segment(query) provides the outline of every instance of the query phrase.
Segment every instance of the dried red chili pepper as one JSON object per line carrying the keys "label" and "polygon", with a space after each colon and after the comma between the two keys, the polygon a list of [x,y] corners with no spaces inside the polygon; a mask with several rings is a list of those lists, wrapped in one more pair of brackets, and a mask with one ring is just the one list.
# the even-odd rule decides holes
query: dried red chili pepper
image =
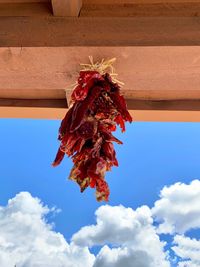
{"label": "dried red chili pepper", "polygon": [[107,73],[103,75],[96,71],[81,71],[78,80],[78,84],[72,94],[73,105],[68,111],[59,128],[59,136],[58,138],[61,142],[60,146],[52,166],[58,166],[66,154],[72,158],[74,165],[71,171],[69,178],[77,182],[80,187],[82,192],[89,186],[92,188],[96,187],[96,197],[98,201],[108,201],[109,195],[109,190],[108,185],[105,180],[105,172],[111,170],[111,166],[118,166],[118,162],[116,158],[116,154],[112,142],[117,142],[118,144],[122,144],[122,142],[113,136],[112,132],[116,130],[116,125],[120,126],[123,133],[125,130],[125,121],[132,122],[132,118],[127,109],[126,103],[123,97],[120,93],[120,88],[118,84],[113,82],[109,74]]}

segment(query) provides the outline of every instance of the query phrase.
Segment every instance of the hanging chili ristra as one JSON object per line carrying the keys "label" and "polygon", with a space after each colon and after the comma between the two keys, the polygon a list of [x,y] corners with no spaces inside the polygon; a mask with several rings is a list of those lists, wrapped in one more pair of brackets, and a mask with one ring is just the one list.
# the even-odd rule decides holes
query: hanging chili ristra
{"label": "hanging chili ristra", "polygon": [[[73,92],[71,97],[73,104],[62,121],[59,131],[60,146],[55,159],[52,165],[55,166],[59,165],[65,154],[72,158],[74,165],[68,178],[75,181],[79,184],[82,193],[88,186],[96,189],[96,197],[98,201],[108,201],[109,193],[109,187],[105,180],[105,172],[111,170],[111,166],[118,166],[118,162],[116,158],[116,154],[114,149],[113,142],[120,144],[123,143],[113,136],[112,132],[116,130],[116,124],[121,127],[123,133],[125,130],[125,121],[132,122],[132,118],[128,111],[124,98],[120,93],[120,85],[112,80],[113,72],[112,64],[114,60],[104,61],[94,64],[91,59],[91,64],[84,64],[84,70],[80,71],[78,83]],[[109,66],[112,71],[110,75],[106,70]]]}

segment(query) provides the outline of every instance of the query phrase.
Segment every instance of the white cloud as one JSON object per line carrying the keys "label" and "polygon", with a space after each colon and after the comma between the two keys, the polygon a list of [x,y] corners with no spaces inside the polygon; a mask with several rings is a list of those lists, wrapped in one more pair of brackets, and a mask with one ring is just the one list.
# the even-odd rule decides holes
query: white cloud
{"label": "white cloud", "polygon": [[[32,197],[28,192],[21,192],[12,199],[10,199],[5,207],[0,207],[0,267],[14,267],[15,263],[19,267],[91,267],[119,267],[123,266],[130,267],[170,267],[170,261],[168,251],[165,251],[165,243],[160,240],[159,233],[170,233],[175,238],[171,248],[178,258],[177,267],[200,267],[200,240],[192,239],[183,235],[187,230],[194,228],[200,228],[200,181],[194,180],[188,185],[181,183],[177,183],[161,190],[160,199],[156,201],[153,210],[146,206],[139,207],[135,210],[121,206],[113,206],[105,205],[96,210],[96,224],[83,227],[78,232],[73,235],[71,243],[67,242],[62,234],[54,231],[52,226],[45,219],[46,215],[51,212],[55,212],[55,209],[50,209],[42,204],[39,199]],[[100,251],[96,257],[90,253],[89,248],[97,245],[101,246]],[[158,227],[154,226],[155,218],[158,223]],[[181,232],[182,235],[174,235]]]}
{"label": "white cloud", "polygon": [[160,222],[158,229],[158,233],[178,233],[182,234],[191,229],[200,227],[200,180],[193,180],[189,185],[182,183],[177,183],[168,187],[164,187],[161,191],[159,200],[155,202],[155,204],[152,210],[153,215],[158,222]]}
{"label": "white cloud", "polygon": [[32,197],[28,192],[22,192],[9,201],[7,207],[0,207],[0,267],[14,267],[15,263],[19,267],[44,267],[48,266],[55,267],[80,267],[78,266],[92,267],[94,261],[94,257],[86,247],[83,248],[67,243],[62,234],[53,231],[51,225],[47,224],[44,218],[45,215],[51,211],[47,207],[43,206],[39,199]]}
{"label": "white cloud", "polygon": [[72,239],[76,244],[84,246],[85,245],[91,246],[94,245],[101,245],[107,242],[113,243],[117,244],[126,243],[133,240],[133,237],[135,240],[144,228],[152,230],[151,226],[153,221],[151,217],[150,209],[146,206],[139,208],[135,211],[131,208],[126,208],[122,205],[118,206],[112,206],[106,205],[102,206],[95,212],[97,223],[96,225],[87,226],[82,228],[79,232],[74,235]]}
{"label": "white cloud", "polygon": [[169,262],[166,259],[166,255],[164,252],[164,243],[159,240],[159,237],[156,233],[155,229],[152,224],[153,222],[151,215],[150,209],[146,206],[139,208],[135,211],[130,208],[126,208],[122,206],[117,206],[113,207],[106,205],[107,206],[102,206],[96,211],[97,223],[98,224],[84,227],[72,237],[72,241],[77,245],[82,246],[88,246],[109,244],[112,246],[119,246],[116,248],[110,248],[107,246],[103,247],[97,257],[94,267],[124,266],[153,267],[165,267],[169,266]]}
{"label": "white cloud", "polygon": [[108,267],[112,266],[116,267],[120,267],[124,266],[129,267],[147,267],[153,266],[151,267],[157,266],[161,267],[166,266],[170,266],[164,262],[162,264],[159,260],[157,264],[155,262],[150,255],[146,251],[142,250],[136,250],[130,247],[116,248],[111,249],[107,246],[104,246],[101,250],[99,254],[98,254],[95,262],[94,267]]}
{"label": "white cloud", "polygon": [[174,238],[174,244],[176,244],[176,245],[172,247],[173,251],[177,254],[176,255],[180,257],[183,261],[179,262],[179,267],[200,267],[200,241],[198,240],[189,238],[182,235],[176,235]]}

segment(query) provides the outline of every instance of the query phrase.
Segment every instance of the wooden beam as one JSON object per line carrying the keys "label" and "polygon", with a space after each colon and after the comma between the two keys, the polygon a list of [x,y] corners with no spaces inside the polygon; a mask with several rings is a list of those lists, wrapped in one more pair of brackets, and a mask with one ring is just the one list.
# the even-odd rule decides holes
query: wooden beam
{"label": "wooden beam", "polygon": [[66,46],[148,46],[183,46],[200,45],[200,33],[199,29],[200,25],[200,18],[196,17],[182,17],[172,18],[154,17],[136,18],[132,17],[128,18],[60,18],[51,17],[53,18],[39,17],[36,19],[33,17],[0,17],[0,47],[45,47],[49,46],[53,47]]}
{"label": "wooden beam", "polygon": [[[153,100],[155,101],[149,100],[126,99],[128,108],[131,110],[144,110],[149,111],[147,110],[164,111],[200,111],[200,99],[198,100]],[[199,120],[200,122],[200,118],[199,116]]]}
{"label": "wooden beam", "polygon": [[0,118],[16,118],[25,119],[23,118],[32,119],[62,119],[66,113],[67,109],[65,108],[56,108],[44,107],[46,108],[40,107],[1,107],[0,105]]}
{"label": "wooden beam", "polygon": [[[196,3],[200,2],[200,0],[84,0],[84,4],[92,4],[96,5],[108,4],[106,5],[114,4],[118,5],[119,4],[142,4],[165,3]],[[16,1],[16,0],[12,0],[14,1]],[[28,0],[23,0],[26,1]]]}
{"label": "wooden beam", "polygon": [[20,17],[21,16],[27,16],[25,17],[32,16],[53,16],[52,11],[52,7],[50,2],[42,2],[40,3],[35,2],[31,3],[14,3],[0,4],[0,17],[16,16]]}
{"label": "wooden beam", "polygon": [[49,0],[0,0],[0,4],[5,4],[12,3],[10,4],[23,3],[43,3],[51,1]]}
{"label": "wooden beam", "polygon": [[[153,3],[119,4],[88,4],[84,3],[80,13],[80,17],[143,17],[147,17],[151,16],[156,17],[200,17],[200,2],[192,3],[187,2],[187,3]],[[0,3],[0,16],[44,16],[53,16],[53,11],[51,2],[30,2],[22,3],[18,2],[14,3]],[[75,13],[69,14],[70,9],[68,8],[61,7],[62,2],[59,0],[58,4],[54,4],[54,13],[61,16],[70,16],[68,15],[78,16]],[[55,9],[56,5],[61,8]],[[73,1],[74,6],[76,2]],[[77,10],[74,7],[73,10]]]}
{"label": "wooden beam", "polygon": [[[138,110],[129,110],[132,116],[134,121],[157,122],[200,122],[200,111],[188,111],[156,110]],[[36,107],[0,107],[0,118],[18,118],[23,119],[21,118],[46,119],[57,119],[61,120],[65,116],[66,112],[66,108],[50,108],[44,107],[46,108]]]}
{"label": "wooden beam", "polygon": [[65,47],[55,48],[51,47],[37,48],[0,48],[0,117],[43,118],[55,119],[63,117],[67,107],[66,94],[65,89],[70,94],[72,89],[72,85],[76,81],[80,67],[79,62],[88,63],[88,55],[93,55],[95,61],[104,58],[116,57],[117,61],[115,65],[120,80],[124,81],[125,85],[122,89],[123,94],[127,100],[129,110],[133,116],[134,120],[141,121],[200,121],[200,47],[136,47],[132,47]]}
{"label": "wooden beam", "polygon": [[[153,100],[155,101],[149,100],[127,99],[126,100],[128,109],[131,110],[144,110],[167,111],[200,111],[200,100]],[[68,107],[68,103],[67,99],[14,99],[8,98],[10,99],[5,99],[0,98],[0,107],[8,107],[41,108],[46,108],[63,109],[67,109]]]}
{"label": "wooden beam", "polygon": [[[146,17],[141,17],[148,4],[143,3],[143,13],[133,14],[129,17],[125,14],[120,17],[91,17],[93,13],[77,18],[35,17],[0,17],[0,117],[61,118],[66,111],[66,88],[71,93],[72,85],[76,81],[79,69],[79,63],[87,63],[89,54],[96,60],[113,57],[117,57],[116,69],[119,75],[119,79],[126,82],[122,92],[127,100],[129,109],[135,120],[156,121],[200,121],[200,56],[200,19],[197,14],[191,13],[187,10],[175,12],[169,12],[169,17],[155,13],[151,10]],[[153,13],[153,17],[148,16]]]}
{"label": "wooden beam", "polygon": [[77,17],[79,15],[82,5],[82,0],[51,0],[53,9],[54,16],[71,17]]}
{"label": "wooden beam", "polygon": [[152,3],[152,0],[147,3],[133,3],[129,4],[121,3],[113,3],[107,4],[109,3],[96,3],[98,4],[90,3],[84,3],[80,15],[82,17],[151,17],[200,17],[200,2],[191,2],[189,1],[184,3],[182,2],[172,2]]}
{"label": "wooden beam", "polygon": [[117,59],[115,66],[119,79],[125,82],[122,91],[127,99],[144,100],[200,100],[200,47],[179,47],[175,46],[173,47],[65,47],[55,48],[51,47],[41,48],[0,48],[0,98],[37,99],[65,99],[65,90],[71,91],[74,83],[77,79],[78,73],[80,69],[80,63],[88,63],[88,56],[92,55],[95,61],[104,58],[109,58],[116,57]]}
{"label": "wooden beam", "polygon": [[67,109],[68,108],[67,99],[10,99],[12,98],[6,99],[1,99],[0,97],[0,107],[21,107],[44,108],[63,108]]}

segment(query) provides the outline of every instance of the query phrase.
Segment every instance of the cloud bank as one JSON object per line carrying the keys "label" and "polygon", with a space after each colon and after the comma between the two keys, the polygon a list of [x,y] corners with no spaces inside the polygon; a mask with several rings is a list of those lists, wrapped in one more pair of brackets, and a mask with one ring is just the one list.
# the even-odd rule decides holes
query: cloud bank
{"label": "cloud bank", "polygon": [[78,247],[72,244],[67,243],[62,234],[54,232],[51,226],[45,220],[45,215],[50,212],[49,208],[42,204],[39,199],[33,197],[27,192],[22,192],[9,200],[7,207],[0,207],[0,267],[14,267],[15,265],[18,267],[45,267],[49,266],[54,267],[73,267],[92,266],[95,258],[89,251],[87,247]]}
{"label": "cloud bank", "polygon": [[[134,211],[133,209],[120,206],[112,207],[107,205],[99,208],[96,212],[97,223],[98,224],[84,227],[72,237],[72,240],[76,245],[81,246],[105,245],[98,254],[94,266],[97,267],[104,266],[102,267],[115,266],[133,266],[158,267],[160,266],[167,267],[170,265],[166,260],[166,255],[164,252],[164,243],[160,241],[158,236],[154,227],[150,209],[146,206],[141,207]],[[107,243],[118,247],[110,249],[110,248],[104,244]]]}
{"label": "cloud bank", "polygon": [[176,235],[174,239],[174,244],[177,244],[173,247],[172,248],[173,250],[176,254],[178,256],[182,259],[184,260],[180,262],[179,262],[178,266],[181,267],[195,267],[200,266],[200,241],[195,239],[191,239],[191,238],[180,235]]}
{"label": "cloud bank", "polygon": [[159,233],[171,233],[169,234],[178,233],[183,234],[189,230],[194,229],[200,227],[200,180],[193,180],[189,185],[182,183],[177,183],[173,185],[168,187],[164,187],[161,191],[159,200],[155,202],[155,204],[152,210],[152,213],[155,218],[160,224],[158,228]]}
{"label": "cloud bank", "polygon": [[[139,207],[135,210],[122,206],[102,206],[96,210],[96,224],[83,227],[78,232],[73,235],[70,243],[67,242],[62,234],[55,231],[52,226],[46,220],[46,215],[52,211],[39,200],[27,192],[22,192],[18,194],[13,198],[9,200],[6,206],[0,206],[0,267],[7,267],[44,267],[48,266],[53,267],[119,267],[123,266],[128,267],[170,267],[172,262],[176,261],[175,266],[182,267],[200,267],[200,240],[190,238],[187,234],[188,230],[200,228],[200,180],[194,180],[189,184],[179,183],[163,188],[160,193],[160,198],[157,200],[152,208],[145,206]],[[167,244],[163,239],[162,234],[170,234],[173,241]],[[93,255],[90,251],[91,248],[98,245],[101,249],[97,255]]]}

